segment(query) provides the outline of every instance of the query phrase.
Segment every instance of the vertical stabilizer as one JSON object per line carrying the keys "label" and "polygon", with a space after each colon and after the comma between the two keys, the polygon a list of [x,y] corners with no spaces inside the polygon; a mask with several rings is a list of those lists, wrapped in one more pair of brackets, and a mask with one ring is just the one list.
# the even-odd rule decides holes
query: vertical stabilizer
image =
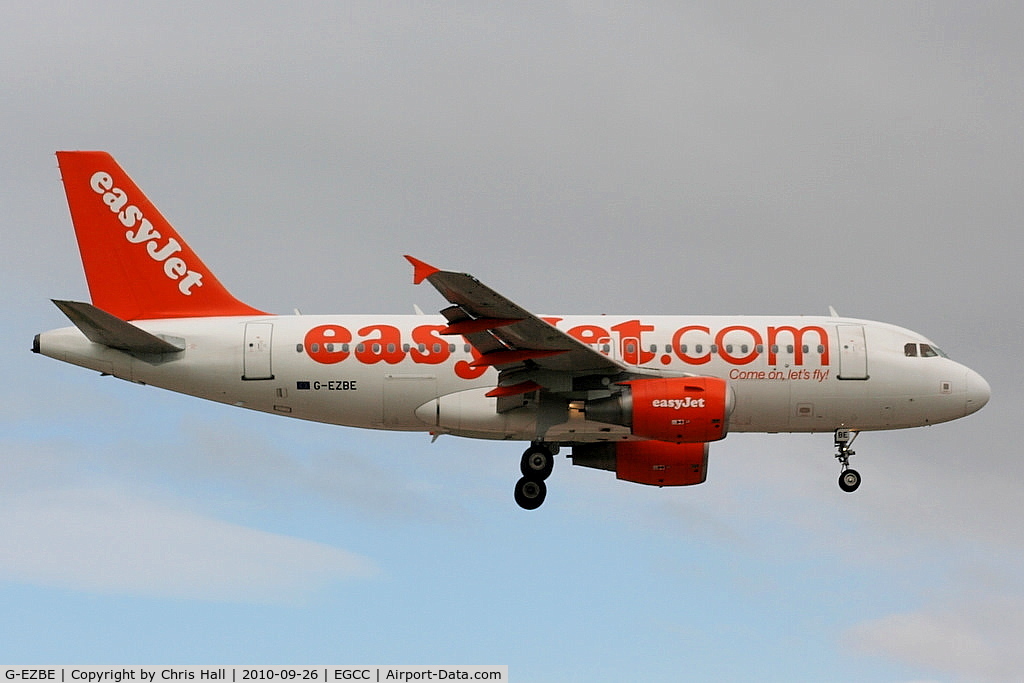
{"label": "vertical stabilizer", "polygon": [[95,306],[123,320],[213,316],[258,315],[262,312],[243,303],[231,295],[110,155],[99,151],[56,152],[92,301]]}

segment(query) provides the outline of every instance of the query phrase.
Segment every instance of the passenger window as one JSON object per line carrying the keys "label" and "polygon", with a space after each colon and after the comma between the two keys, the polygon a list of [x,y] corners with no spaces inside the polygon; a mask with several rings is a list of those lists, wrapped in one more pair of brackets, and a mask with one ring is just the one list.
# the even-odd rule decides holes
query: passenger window
{"label": "passenger window", "polygon": [[917,344],[913,343],[906,343],[904,349],[906,357],[917,357]]}

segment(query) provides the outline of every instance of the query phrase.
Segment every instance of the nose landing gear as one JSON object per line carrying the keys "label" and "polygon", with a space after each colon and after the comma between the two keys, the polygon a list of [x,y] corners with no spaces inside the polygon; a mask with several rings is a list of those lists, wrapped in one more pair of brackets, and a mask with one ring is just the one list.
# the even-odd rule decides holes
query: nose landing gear
{"label": "nose landing gear", "polygon": [[861,476],[857,471],[850,468],[849,457],[856,454],[851,447],[859,432],[852,429],[840,428],[835,430],[835,445],[837,449],[836,458],[840,461],[842,469],[838,482],[840,487],[844,492],[851,493],[861,485]]}
{"label": "nose landing gear", "polygon": [[523,476],[515,485],[514,496],[517,504],[523,509],[532,510],[537,508],[544,502],[546,495],[546,486],[545,481],[550,475],[553,469],[554,457],[558,447],[553,448],[544,443],[534,443],[524,453],[521,462],[521,471]]}

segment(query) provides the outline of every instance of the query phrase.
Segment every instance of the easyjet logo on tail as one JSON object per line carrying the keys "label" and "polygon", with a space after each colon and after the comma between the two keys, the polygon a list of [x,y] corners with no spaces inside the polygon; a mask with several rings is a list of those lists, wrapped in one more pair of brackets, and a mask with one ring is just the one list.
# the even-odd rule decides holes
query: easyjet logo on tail
{"label": "easyjet logo on tail", "polygon": [[127,194],[121,189],[114,186],[113,178],[106,172],[98,171],[90,177],[90,186],[93,191],[102,196],[102,200],[125,228],[130,228],[124,235],[128,242],[135,245],[144,245],[148,256],[154,261],[163,264],[163,271],[167,278],[178,283],[178,288],[183,295],[192,295],[192,287],[201,287],[203,274],[191,269],[185,260],[175,254],[182,251],[182,245],[172,236],[161,243],[162,236],[137,206],[131,204]]}

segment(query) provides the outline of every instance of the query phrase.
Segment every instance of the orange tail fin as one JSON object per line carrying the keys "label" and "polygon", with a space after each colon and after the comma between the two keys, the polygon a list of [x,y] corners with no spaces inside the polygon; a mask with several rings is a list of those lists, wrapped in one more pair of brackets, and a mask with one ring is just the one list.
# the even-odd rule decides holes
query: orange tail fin
{"label": "orange tail fin", "polygon": [[110,155],[104,152],[77,152],[56,152],[92,300],[95,306],[123,320],[212,316],[263,315],[260,311],[245,304],[231,295]]}

